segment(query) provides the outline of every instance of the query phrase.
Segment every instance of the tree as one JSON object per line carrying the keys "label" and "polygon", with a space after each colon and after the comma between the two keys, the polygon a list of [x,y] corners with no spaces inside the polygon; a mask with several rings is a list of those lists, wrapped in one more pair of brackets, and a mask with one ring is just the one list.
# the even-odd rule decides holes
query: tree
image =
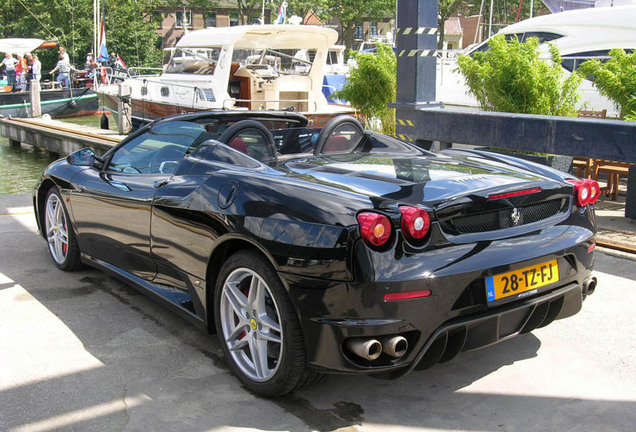
{"label": "tree", "polygon": [[354,40],[355,28],[356,24],[366,20],[375,20],[380,19],[387,15],[391,15],[395,14],[396,0],[325,0],[326,6],[324,13],[331,17],[337,18],[342,26],[341,42],[348,48],[352,48]]}
{"label": "tree", "polygon": [[618,48],[609,51],[610,59],[604,62],[597,59],[590,60],[585,62],[579,67],[578,71],[584,75],[593,77],[593,83],[600,93],[612,100],[620,111],[620,117],[627,120],[636,121],[636,53],[627,54],[623,49]]}
{"label": "tree", "polygon": [[[68,50],[70,58],[78,67],[82,66],[87,52],[91,52],[93,43],[92,0],[57,0],[53,2],[46,0],[31,0],[27,2],[8,1],[0,4],[0,22],[5,24],[0,29],[1,37],[34,37],[49,40],[56,40]],[[106,13],[105,23],[108,49],[119,53],[129,65],[161,65],[161,52],[156,49],[156,26],[152,19],[152,12],[162,7],[176,7],[180,6],[193,7],[211,2],[202,0],[116,0],[103,0]],[[57,60],[57,50],[43,50],[38,53],[43,64],[43,71],[52,68]],[[24,9],[24,4],[28,4],[28,9]]]}
{"label": "tree", "polygon": [[239,19],[242,24],[251,24],[253,20],[256,16],[260,17],[262,8],[262,0],[238,0],[236,1],[239,14]]}
{"label": "tree", "polygon": [[312,11],[318,16],[321,16],[322,11],[326,4],[326,0],[287,0],[288,5],[287,12],[287,19],[293,15],[300,16],[303,20],[303,25],[308,13]]}
{"label": "tree", "polygon": [[397,65],[396,57],[390,45],[378,44],[377,54],[353,52],[352,55],[355,60],[355,65],[351,69],[346,83],[343,89],[335,93],[334,96],[349,101],[355,109],[361,112],[367,120],[367,125],[373,127],[379,124],[379,130],[386,134],[395,135],[395,118],[394,109],[389,108],[388,104],[396,100],[396,87]]}
{"label": "tree", "polygon": [[577,112],[576,104],[580,96],[578,88],[581,82],[581,77],[575,73],[564,79],[564,71],[561,65],[561,57],[555,45],[550,45],[551,62],[539,59],[538,38],[529,38],[527,42],[521,43],[515,38],[507,42],[502,34],[491,38],[488,51],[475,53],[473,58],[463,55],[458,60],[458,68],[466,80],[470,94],[474,95],[484,110],[491,111],[568,116],[575,116]]}

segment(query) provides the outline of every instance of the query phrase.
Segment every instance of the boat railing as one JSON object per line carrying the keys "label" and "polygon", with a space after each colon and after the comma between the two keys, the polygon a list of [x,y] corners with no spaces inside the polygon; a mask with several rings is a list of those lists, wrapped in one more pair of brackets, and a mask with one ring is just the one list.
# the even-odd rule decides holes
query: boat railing
{"label": "boat railing", "polygon": [[465,53],[465,51],[460,49],[440,49],[442,50],[437,50],[436,53],[437,58],[441,59],[456,60],[460,55]]}
{"label": "boat railing", "polygon": [[210,103],[217,103],[211,88],[194,85],[176,83],[172,83],[150,79],[151,77],[140,76],[132,79],[141,81],[141,86],[140,91],[143,99],[149,94],[148,87],[151,86],[156,89],[158,86],[158,92],[164,97],[169,97],[173,94],[175,89],[186,89],[191,91],[192,95],[192,107],[194,107],[198,104],[202,104],[201,108],[217,108]]}
{"label": "boat railing", "polygon": [[[305,103],[307,104],[307,110],[298,110],[301,111],[311,111],[315,112],[318,111],[317,106],[317,102],[309,99],[273,99],[269,100],[257,99],[239,99],[231,98],[223,100],[223,109],[229,109],[236,108],[235,104],[240,103],[245,103],[249,104],[253,103],[257,103],[261,104],[258,109],[261,110],[284,110],[286,109],[279,106],[268,107],[268,104],[273,104],[290,103],[294,104]],[[313,110],[308,109],[310,105],[313,105]]]}
{"label": "boat railing", "polygon": [[134,78],[144,77],[149,76],[158,76],[162,73],[163,69],[155,67],[129,67],[128,70],[128,76]]}

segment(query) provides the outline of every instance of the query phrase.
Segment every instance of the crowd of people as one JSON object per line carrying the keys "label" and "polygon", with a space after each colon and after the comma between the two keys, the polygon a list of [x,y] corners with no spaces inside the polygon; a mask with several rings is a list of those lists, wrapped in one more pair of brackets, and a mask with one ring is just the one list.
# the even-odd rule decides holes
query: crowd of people
{"label": "crowd of people", "polygon": [[41,63],[37,55],[32,55],[28,53],[23,56],[18,54],[16,59],[11,53],[6,53],[4,58],[1,63],[4,69],[7,81],[7,85],[11,87],[11,92],[29,90],[31,81],[34,79],[40,82],[41,76]]}
{"label": "crowd of people", "polygon": [[[36,53],[33,55],[29,53],[23,55],[17,54],[17,58],[11,53],[7,52],[0,65],[6,78],[7,86],[11,88],[10,92],[26,91],[30,90],[32,80],[40,81],[42,74],[42,65]],[[122,67],[120,58],[114,53],[111,54],[107,62],[97,63],[93,57],[92,53],[88,53],[86,59],[84,66],[85,76],[89,79],[99,79],[107,73],[104,68],[107,67],[112,71]],[[57,73],[56,81],[61,88],[70,88],[71,84],[71,72],[79,72],[70,62],[69,56],[64,47],[60,46],[58,60],[56,66],[49,72],[53,74]]]}

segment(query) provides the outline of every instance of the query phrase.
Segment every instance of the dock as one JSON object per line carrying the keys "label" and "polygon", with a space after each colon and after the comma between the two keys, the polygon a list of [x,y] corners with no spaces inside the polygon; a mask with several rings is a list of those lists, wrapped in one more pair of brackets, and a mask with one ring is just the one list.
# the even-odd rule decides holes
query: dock
{"label": "dock", "polygon": [[126,137],[126,135],[120,135],[115,131],[108,130],[43,118],[0,118],[0,134],[4,137],[9,139],[12,145],[25,144],[44,149],[58,155],[66,155],[83,148],[90,148],[98,155],[102,155]]}

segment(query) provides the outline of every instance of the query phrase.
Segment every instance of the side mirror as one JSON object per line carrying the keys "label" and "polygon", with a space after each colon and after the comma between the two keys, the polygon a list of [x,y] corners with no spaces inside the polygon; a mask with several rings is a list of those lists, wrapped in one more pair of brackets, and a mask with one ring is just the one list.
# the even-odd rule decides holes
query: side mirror
{"label": "side mirror", "polygon": [[67,156],[67,161],[70,165],[79,166],[93,166],[95,162],[96,157],[94,151],[88,148],[84,148],[72,153]]}

